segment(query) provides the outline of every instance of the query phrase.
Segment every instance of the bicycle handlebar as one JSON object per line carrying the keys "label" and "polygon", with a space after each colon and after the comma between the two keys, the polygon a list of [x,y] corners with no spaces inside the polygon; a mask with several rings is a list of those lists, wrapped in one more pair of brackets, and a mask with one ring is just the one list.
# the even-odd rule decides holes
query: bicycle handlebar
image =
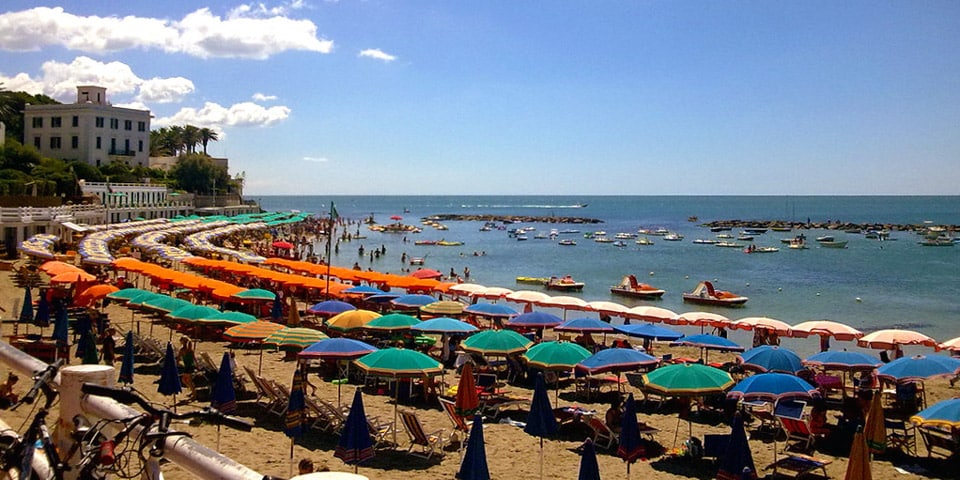
{"label": "bicycle handlebar", "polygon": [[202,409],[183,413],[175,413],[168,410],[157,408],[131,389],[123,387],[109,387],[88,383],[84,383],[81,387],[82,393],[110,398],[125,405],[137,404],[151,415],[157,417],[164,415],[172,419],[188,419],[197,418],[244,431],[250,431],[253,426],[251,422],[238,417],[226,415],[213,408],[206,407]]}
{"label": "bicycle handlebar", "polygon": [[34,374],[35,382],[31,388],[13,408],[23,403],[32,404],[35,400],[39,392],[42,390],[47,398],[47,408],[52,403],[55,392],[51,389],[49,384],[56,376],[59,370],[65,363],[65,359],[58,359],[55,363],[48,365],[45,369]]}

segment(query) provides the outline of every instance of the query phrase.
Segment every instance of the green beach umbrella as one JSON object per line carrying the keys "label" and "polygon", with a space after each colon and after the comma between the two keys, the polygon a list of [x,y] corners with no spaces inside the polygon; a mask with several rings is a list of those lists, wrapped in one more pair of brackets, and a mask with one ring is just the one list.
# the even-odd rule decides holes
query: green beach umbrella
{"label": "green beach umbrella", "polygon": [[406,330],[419,323],[420,320],[412,316],[399,313],[392,313],[374,319],[368,322],[363,328],[369,329],[385,331]]}
{"label": "green beach umbrella", "polygon": [[543,342],[532,347],[523,355],[529,365],[538,368],[549,370],[571,370],[579,363],[592,355],[590,351],[578,344],[570,342],[560,341],[553,341],[549,342]]}
{"label": "green beach umbrella", "polygon": [[193,305],[192,303],[186,300],[175,298],[162,294],[146,300],[141,304],[141,307],[162,312],[171,312],[180,308]]}
{"label": "green beach umbrella", "polygon": [[466,351],[480,354],[486,356],[506,356],[510,354],[522,352],[526,351],[533,343],[530,339],[512,330],[485,330],[469,337],[461,343],[461,348]]}
{"label": "green beach umbrella", "polygon": [[153,292],[136,288],[128,288],[126,289],[118,290],[118,291],[107,294],[105,298],[118,301],[126,301],[143,294],[152,294]]}
{"label": "green beach umbrella", "polygon": [[170,319],[179,321],[192,322],[200,321],[206,318],[214,317],[222,313],[211,307],[191,304],[170,312],[167,315]]}
{"label": "green beach umbrella", "polygon": [[644,390],[667,396],[697,396],[722,393],[732,387],[735,383],[729,373],[716,368],[696,363],[684,363],[660,367],[642,376]]}
{"label": "green beach umbrella", "polygon": [[296,328],[286,327],[273,333],[264,339],[263,343],[280,347],[290,347],[302,349],[314,344],[330,337],[317,330],[306,328]]}
{"label": "green beach umbrella", "polygon": [[276,299],[276,294],[267,290],[261,289],[248,289],[232,295],[232,298],[243,301],[272,301]]}
{"label": "green beach umbrella", "polygon": [[246,324],[255,322],[259,319],[252,315],[243,312],[233,311],[226,311],[212,317],[203,319],[204,323],[236,325]]}
{"label": "green beach umbrella", "polygon": [[144,292],[131,297],[127,299],[126,304],[127,307],[137,308],[141,307],[146,302],[153,299],[164,297],[166,297],[166,295],[161,294],[153,292],[148,292],[144,291]]}

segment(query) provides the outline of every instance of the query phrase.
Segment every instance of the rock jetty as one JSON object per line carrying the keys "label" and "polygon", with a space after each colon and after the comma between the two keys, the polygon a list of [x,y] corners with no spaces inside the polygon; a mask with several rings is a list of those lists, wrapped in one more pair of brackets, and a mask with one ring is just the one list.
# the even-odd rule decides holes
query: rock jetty
{"label": "rock jetty", "polygon": [[600,219],[581,217],[541,216],[508,215],[476,214],[466,215],[464,214],[438,214],[421,219],[425,221],[475,221],[490,222],[513,223],[546,223],[569,224],[593,224],[604,223]]}

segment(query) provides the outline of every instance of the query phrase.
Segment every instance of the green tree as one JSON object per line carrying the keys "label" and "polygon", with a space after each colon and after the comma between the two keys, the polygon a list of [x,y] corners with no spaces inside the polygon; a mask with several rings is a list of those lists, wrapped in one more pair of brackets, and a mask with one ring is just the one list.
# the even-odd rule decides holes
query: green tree
{"label": "green tree", "polygon": [[41,195],[59,195],[76,196],[79,192],[76,174],[69,164],[63,160],[50,158],[43,158],[37,166],[31,171],[31,175],[36,183],[37,182],[44,187],[38,190]]}
{"label": "green tree", "polygon": [[108,164],[100,167],[101,174],[109,178],[109,181],[113,183],[139,183],[140,181],[129,165],[122,161],[115,160]]}
{"label": "green tree", "polygon": [[204,155],[207,155],[207,146],[210,141],[219,141],[218,133],[214,130],[209,128],[204,127],[199,130],[200,143],[201,143]]}
{"label": "green tree", "polygon": [[174,179],[176,188],[192,193],[207,195],[213,194],[215,187],[217,192],[224,192],[229,190],[230,178],[225,168],[217,166],[208,157],[201,154],[187,154],[181,156],[172,169],[169,176]]}
{"label": "green tree", "polygon": [[8,139],[0,150],[0,168],[17,170],[27,174],[33,170],[33,168],[40,164],[41,156],[36,149],[24,145],[14,139]]}
{"label": "green tree", "polygon": [[106,180],[105,176],[101,173],[100,169],[83,161],[76,160],[69,162],[69,163],[78,179],[82,179],[93,182],[102,182]]}
{"label": "green tree", "polygon": [[188,153],[196,153],[196,146],[201,142],[200,131],[198,127],[191,125],[186,125],[183,129],[182,138],[182,142]]}

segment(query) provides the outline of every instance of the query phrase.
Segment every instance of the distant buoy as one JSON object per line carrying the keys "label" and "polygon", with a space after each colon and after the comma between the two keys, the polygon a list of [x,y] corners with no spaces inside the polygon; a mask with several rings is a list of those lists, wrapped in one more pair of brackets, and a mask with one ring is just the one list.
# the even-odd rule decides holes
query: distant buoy
{"label": "distant buoy", "polygon": [[820,296],[821,294],[822,293],[818,292],[817,291],[816,296]]}
{"label": "distant buoy", "polygon": [[750,286],[750,282],[747,282],[746,285],[748,288]]}
{"label": "distant buoy", "polygon": [[649,273],[650,276],[654,276],[654,272],[652,271],[650,272]]}
{"label": "distant buoy", "polygon": [[855,300],[857,302],[862,302],[862,301],[861,297],[856,297]]}
{"label": "distant buoy", "polygon": [[719,279],[715,278],[714,277],[713,282],[718,282],[718,280]]}
{"label": "distant buoy", "polygon": [[689,275],[685,275],[684,279],[685,277],[685,279],[689,279]]}
{"label": "distant buoy", "polygon": [[782,287],[778,287],[778,292],[781,292],[783,290]]}

